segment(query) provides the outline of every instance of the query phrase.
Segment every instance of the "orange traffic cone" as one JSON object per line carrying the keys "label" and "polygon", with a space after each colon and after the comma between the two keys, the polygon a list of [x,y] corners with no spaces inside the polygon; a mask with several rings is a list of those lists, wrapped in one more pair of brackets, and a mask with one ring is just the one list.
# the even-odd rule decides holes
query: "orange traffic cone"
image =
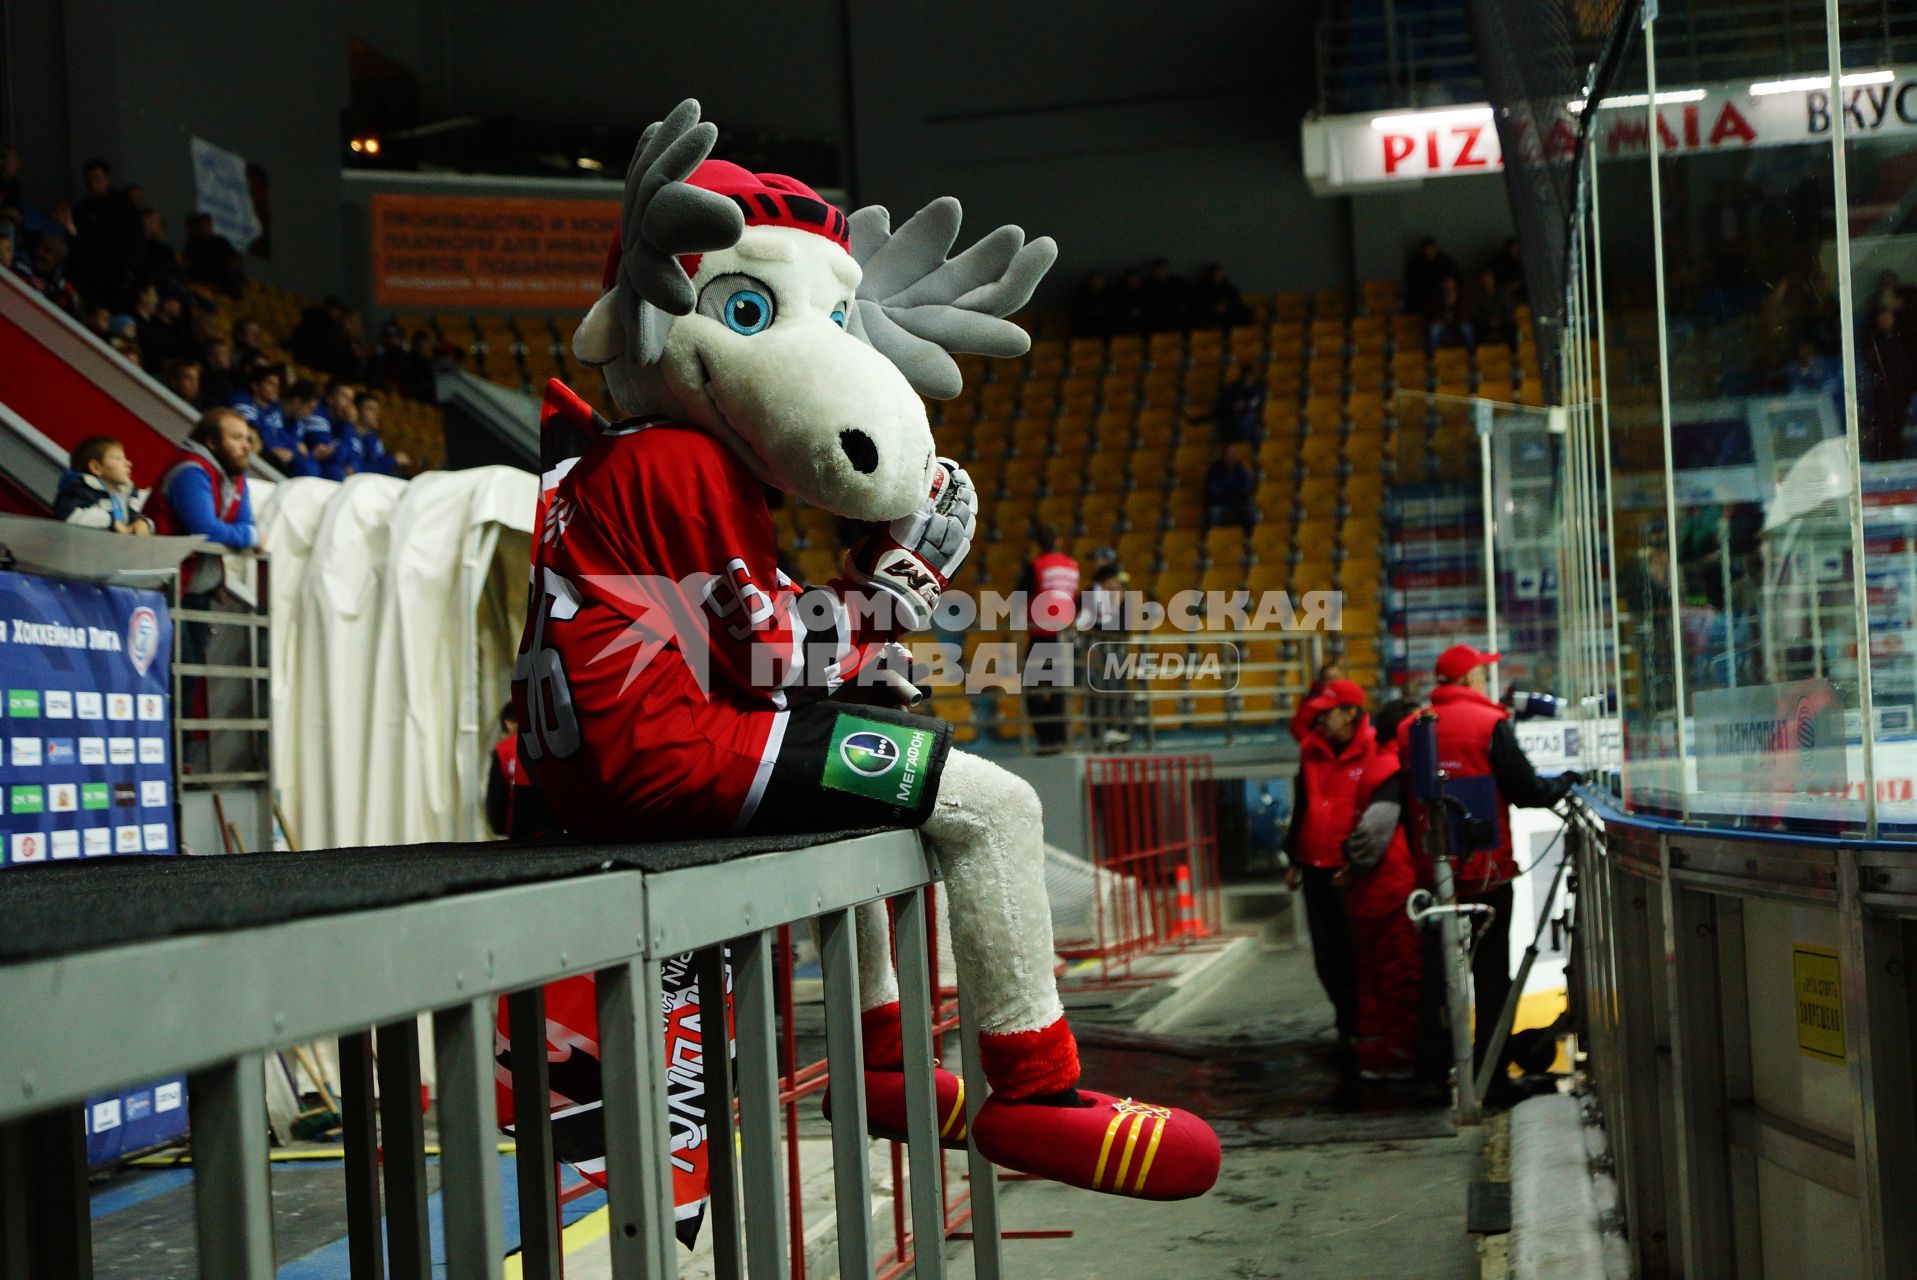
{"label": "orange traffic cone", "polygon": [[1172,933],[1172,937],[1199,937],[1204,931],[1197,918],[1194,900],[1191,890],[1189,866],[1181,863],[1176,869],[1177,897],[1177,919]]}

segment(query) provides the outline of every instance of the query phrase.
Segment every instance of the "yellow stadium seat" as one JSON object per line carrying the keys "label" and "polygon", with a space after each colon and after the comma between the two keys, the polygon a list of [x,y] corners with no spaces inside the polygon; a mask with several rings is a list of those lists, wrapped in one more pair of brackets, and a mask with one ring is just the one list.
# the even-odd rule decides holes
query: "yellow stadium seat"
{"label": "yellow stadium seat", "polygon": [[1058,530],[1062,534],[1070,534],[1077,527],[1079,500],[1074,493],[1047,497],[1040,500],[1037,506],[1036,518]]}
{"label": "yellow stadium seat", "polygon": [[1366,311],[1373,312],[1393,312],[1397,306],[1397,287],[1391,280],[1366,280],[1360,285],[1360,299]]}
{"label": "yellow stadium seat", "polygon": [[1303,293],[1281,292],[1272,297],[1272,315],[1275,321],[1291,323],[1303,322],[1308,310],[1308,299]]}
{"label": "yellow stadium seat", "polygon": [[[1136,578],[1142,573],[1146,572],[1155,559],[1159,543],[1159,536],[1156,530],[1134,530],[1118,535],[1114,546],[1118,550],[1120,566]],[[1138,587],[1135,581],[1132,588]]]}
{"label": "yellow stadium seat", "polygon": [[1086,482],[1093,491],[1105,494],[1118,494],[1125,486],[1128,472],[1129,456],[1114,450],[1090,454],[1084,460],[1084,473]]}
{"label": "yellow stadium seat", "polygon": [[1146,446],[1170,444],[1179,422],[1178,411],[1168,408],[1147,408],[1139,412],[1135,426],[1136,437]]}
{"label": "yellow stadium seat", "polygon": [[1205,537],[1205,552],[1215,565],[1225,560],[1235,567],[1243,558],[1250,543],[1241,528],[1234,526],[1214,528]]}
{"label": "yellow stadium seat", "polygon": [[1157,532],[1165,509],[1165,496],[1161,489],[1153,487],[1137,489],[1125,495],[1122,507],[1127,524],[1131,530]]}

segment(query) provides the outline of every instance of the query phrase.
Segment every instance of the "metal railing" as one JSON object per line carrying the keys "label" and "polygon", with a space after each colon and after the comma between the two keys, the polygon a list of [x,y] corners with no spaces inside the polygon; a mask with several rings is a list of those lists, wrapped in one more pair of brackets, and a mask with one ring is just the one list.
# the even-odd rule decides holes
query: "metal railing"
{"label": "metal railing", "polygon": [[1601,1113],[1615,1161],[1634,1275],[1650,1278],[1815,1274],[1891,1277],[1917,1272],[1917,1224],[1908,1211],[1917,1183],[1917,1086],[1910,1069],[1913,1028],[1909,967],[1917,934],[1917,872],[1906,846],[1713,830],[1628,815],[1589,793],[1575,807],[1569,835],[1576,901],[1570,989],[1589,1097]]}
{"label": "metal railing", "polygon": [[[323,1036],[340,1036],[348,1237],[357,1275],[377,1275],[383,1175],[389,1272],[402,1280],[431,1275],[416,1017],[430,1011],[437,1068],[446,1275],[501,1276],[502,1212],[494,1091],[496,999],[508,996],[513,1038],[544,1046],[543,984],[586,973],[597,979],[612,1269],[620,1277],[677,1276],[661,1002],[661,962],[694,951],[706,990],[722,990],[721,946],[732,964],[737,1056],[703,1055],[716,1275],[783,1278],[788,1272],[774,938],[781,927],[815,917],[820,922],[828,1072],[844,1082],[862,1078],[855,906],[889,898],[896,918],[898,979],[907,993],[931,989],[925,889],[938,872],[916,833],[902,830],[661,872],[617,870],[223,932],[206,932],[0,964],[0,1186],[31,1193],[0,1196],[0,1278],[92,1275],[83,1155],[76,1160],[84,1098],[130,1082],[188,1072],[200,1274],[208,1280],[265,1280],[275,1274],[263,1075],[268,1053]],[[545,1052],[513,1054],[523,1275],[550,1279],[560,1265]],[[933,1081],[930,1001],[903,1000],[912,1236],[942,1243],[948,1232]],[[835,1095],[832,1138],[839,1274],[870,1277],[875,1269],[863,1091],[849,1087]],[[974,1151],[969,1157],[974,1274],[1001,1274],[994,1169]],[[967,1115],[988,1095],[972,1034],[964,1036]],[[943,1276],[942,1247],[917,1247],[915,1275]],[[960,1017],[974,1025],[963,989]]]}

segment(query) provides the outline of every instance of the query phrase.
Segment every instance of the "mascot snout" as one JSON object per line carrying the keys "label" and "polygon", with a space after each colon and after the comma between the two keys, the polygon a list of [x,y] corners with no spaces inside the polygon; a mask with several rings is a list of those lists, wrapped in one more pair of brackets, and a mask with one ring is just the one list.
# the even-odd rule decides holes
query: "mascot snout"
{"label": "mascot snout", "polygon": [[853,519],[886,522],[909,513],[926,497],[936,465],[934,442],[922,402],[889,359],[824,318],[782,320],[757,336],[697,343],[704,388],[723,428],[737,436],[764,479],[814,505]]}

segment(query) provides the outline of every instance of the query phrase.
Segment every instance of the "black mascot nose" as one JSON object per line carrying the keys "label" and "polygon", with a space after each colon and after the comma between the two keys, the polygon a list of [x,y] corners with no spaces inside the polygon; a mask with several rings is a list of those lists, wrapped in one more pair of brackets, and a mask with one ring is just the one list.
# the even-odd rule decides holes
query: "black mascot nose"
{"label": "black mascot nose", "polygon": [[854,469],[863,474],[870,474],[876,471],[879,459],[876,445],[866,433],[852,428],[839,433],[841,447]]}

